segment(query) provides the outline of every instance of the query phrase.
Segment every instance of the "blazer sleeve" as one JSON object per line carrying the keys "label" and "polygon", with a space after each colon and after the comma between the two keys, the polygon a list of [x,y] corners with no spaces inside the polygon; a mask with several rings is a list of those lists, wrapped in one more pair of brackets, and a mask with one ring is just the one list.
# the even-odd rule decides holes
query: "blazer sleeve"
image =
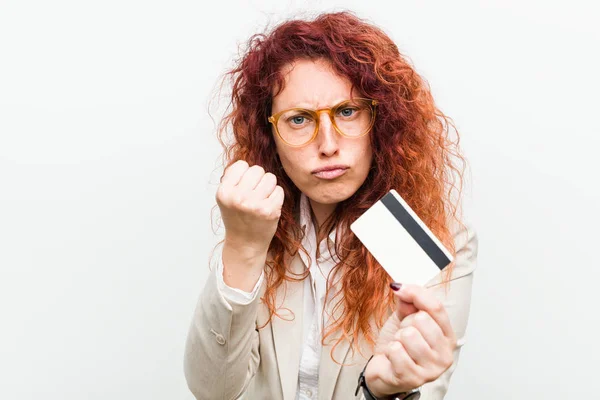
{"label": "blazer sleeve", "polygon": [[[197,302],[186,340],[184,356],[184,372],[188,387],[197,400],[224,400],[237,399],[245,390],[256,372],[260,362],[259,347],[259,336],[256,324],[260,298],[264,292],[264,280],[261,280],[258,294],[249,302],[237,302],[233,299],[225,297],[219,289],[217,273],[223,269],[213,267]],[[222,262],[220,254],[216,262]]]}
{"label": "blazer sleeve", "polygon": [[441,283],[440,275],[426,285],[443,303],[448,314],[457,338],[457,346],[453,354],[454,358],[453,364],[437,379],[424,385],[421,389],[421,400],[439,400],[443,399],[448,389],[450,379],[457,365],[460,351],[465,342],[465,336],[470,308],[473,273],[476,267],[476,261],[478,250],[478,237],[470,223],[465,222],[465,226],[453,229],[456,250],[455,265],[450,278],[450,282],[447,291]]}

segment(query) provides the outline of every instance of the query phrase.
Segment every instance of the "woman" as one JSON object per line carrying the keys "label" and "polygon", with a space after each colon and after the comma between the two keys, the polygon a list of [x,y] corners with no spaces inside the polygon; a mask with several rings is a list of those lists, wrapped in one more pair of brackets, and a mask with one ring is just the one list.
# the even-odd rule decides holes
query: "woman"
{"label": "woman", "polygon": [[[443,399],[462,344],[468,317],[472,277],[477,251],[476,234],[458,219],[458,201],[451,202],[455,171],[463,179],[452,158],[463,162],[456,145],[448,139],[447,119],[435,106],[425,83],[404,60],[395,44],[382,31],[347,12],[323,14],[310,21],[297,20],[285,22],[267,34],[254,36],[238,66],[229,73],[233,80],[232,110],[221,123],[221,138],[228,162],[216,195],[225,228],[225,240],[196,307],[187,340],[184,365],[188,386],[197,399],[383,399],[402,398]],[[350,230],[348,225],[390,190],[396,189],[434,233],[456,255],[453,263],[424,287],[395,284]],[[227,144],[223,136],[230,125],[234,140]]]}

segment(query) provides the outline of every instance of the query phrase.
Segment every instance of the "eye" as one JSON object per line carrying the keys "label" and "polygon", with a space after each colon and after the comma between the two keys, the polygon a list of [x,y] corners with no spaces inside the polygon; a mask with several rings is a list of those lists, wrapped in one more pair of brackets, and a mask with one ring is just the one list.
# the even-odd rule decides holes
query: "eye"
{"label": "eye", "polygon": [[301,125],[310,121],[311,118],[307,115],[297,114],[286,119],[287,122],[293,125]]}
{"label": "eye", "polygon": [[290,118],[290,121],[295,124],[302,124],[304,122],[305,118],[304,116],[297,116]]}
{"label": "eye", "polygon": [[346,107],[340,110],[339,109],[339,114],[344,117],[349,117],[353,115],[357,110],[356,108],[350,107]]}

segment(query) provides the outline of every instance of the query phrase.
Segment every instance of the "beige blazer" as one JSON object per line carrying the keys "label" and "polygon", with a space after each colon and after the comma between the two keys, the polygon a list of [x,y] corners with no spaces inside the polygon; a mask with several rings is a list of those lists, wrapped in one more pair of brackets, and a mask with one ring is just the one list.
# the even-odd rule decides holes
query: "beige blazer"
{"label": "beige blazer", "polygon": [[[302,344],[303,322],[303,282],[293,283],[287,281],[287,295],[284,300],[284,284],[277,293],[277,304],[283,303],[281,307],[293,311],[295,319],[291,320],[292,313],[280,311],[286,320],[274,317],[271,323],[260,330],[256,329],[267,321],[267,308],[260,299],[265,288],[265,280],[255,301],[247,305],[242,305],[228,302],[217,289],[216,268],[212,268],[203,290],[199,297],[189,329],[184,356],[184,371],[189,389],[198,400],[222,400],[237,399],[260,400],[295,400]],[[421,400],[438,400],[443,398],[448,388],[450,378],[457,364],[460,350],[463,344],[469,313],[473,272],[476,266],[477,246],[477,235],[468,223],[467,228],[455,229],[453,233],[457,251],[456,262],[447,296],[441,283],[441,274],[425,284],[444,304],[458,339],[453,365],[435,381],[425,384],[422,388]],[[344,367],[337,364],[330,358],[333,342],[323,346],[319,369],[318,400],[334,400],[365,399],[361,393],[354,395],[359,375],[373,350],[364,344],[360,346],[365,357],[351,351],[348,340],[341,343],[336,347],[335,360],[344,363]],[[293,258],[290,268],[300,274],[306,267],[298,255]],[[333,313],[332,307],[326,312]]]}

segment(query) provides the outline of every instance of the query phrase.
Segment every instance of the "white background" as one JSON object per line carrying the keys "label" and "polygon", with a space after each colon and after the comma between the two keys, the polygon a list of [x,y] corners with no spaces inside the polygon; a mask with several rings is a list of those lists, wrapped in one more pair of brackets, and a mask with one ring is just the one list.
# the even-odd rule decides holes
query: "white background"
{"label": "white background", "polygon": [[593,1],[339,1],[131,1],[0,1],[0,399],[155,399],[191,400],[182,371],[183,345],[194,306],[207,275],[209,251],[216,242],[209,220],[220,169],[213,117],[219,117],[216,84],[250,34],[300,11],[351,9],[384,29],[428,81],[440,108],[456,122],[471,169],[465,211],[479,232],[480,248],[467,341],[446,399],[524,399],[597,398],[598,344],[600,262],[598,252],[599,200],[598,177],[600,61],[599,6]]}

